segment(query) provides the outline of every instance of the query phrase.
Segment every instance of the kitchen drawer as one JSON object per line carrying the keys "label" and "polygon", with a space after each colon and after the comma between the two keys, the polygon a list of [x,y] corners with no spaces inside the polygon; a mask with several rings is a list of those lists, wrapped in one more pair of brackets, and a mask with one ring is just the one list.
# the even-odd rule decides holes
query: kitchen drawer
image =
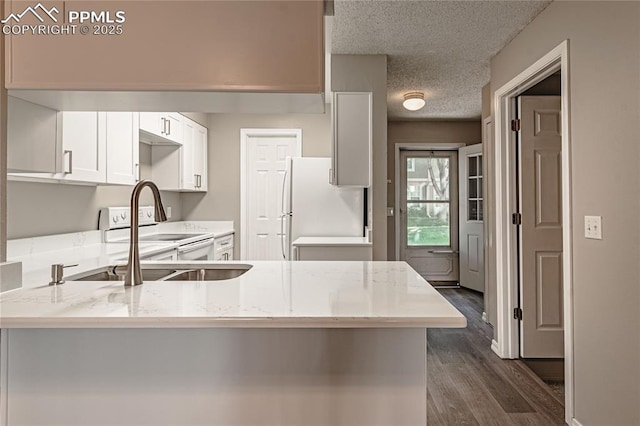
{"label": "kitchen drawer", "polygon": [[168,251],[165,251],[151,255],[147,256],[141,256],[141,260],[148,261],[165,261],[163,260],[176,261],[177,259],[177,249],[175,248]]}
{"label": "kitchen drawer", "polygon": [[214,249],[216,253],[220,251],[223,251],[234,248],[234,233],[229,235],[218,238],[215,239],[215,247]]}
{"label": "kitchen drawer", "polygon": [[216,252],[215,256],[215,260],[218,261],[234,260],[233,255],[233,248],[229,248],[218,252]]}

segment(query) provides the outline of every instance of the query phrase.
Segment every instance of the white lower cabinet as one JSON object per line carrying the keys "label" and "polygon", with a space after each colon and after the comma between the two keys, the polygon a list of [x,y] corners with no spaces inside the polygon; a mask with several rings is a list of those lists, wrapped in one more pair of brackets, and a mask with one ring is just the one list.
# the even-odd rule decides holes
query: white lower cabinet
{"label": "white lower cabinet", "polygon": [[148,261],[178,261],[178,249],[174,248],[169,251],[166,251],[152,255],[146,256],[141,256],[141,260]]}
{"label": "white lower cabinet", "polygon": [[234,233],[226,236],[220,237],[215,239],[214,246],[214,260],[225,261],[230,260],[234,260],[234,253],[233,255],[234,247]]}

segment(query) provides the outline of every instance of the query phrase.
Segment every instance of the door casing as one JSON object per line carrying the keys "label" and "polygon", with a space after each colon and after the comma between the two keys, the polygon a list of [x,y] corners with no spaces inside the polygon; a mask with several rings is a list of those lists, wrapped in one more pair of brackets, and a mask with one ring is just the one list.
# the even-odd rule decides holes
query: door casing
{"label": "door casing", "polygon": [[517,251],[516,229],[511,223],[511,213],[516,210],[514,141],[510,123],[515,117],[514,103],[517,96],[557,71],[561,73],[562,170],[563,270],[563,290],[565,365],[565,420],[569,425],[574,423],[573,324],[572,236],[571,146],[569,118],[570,114],[570,97],[569,40],[565,40],[510,81],[495,91],[492,101],[494,106],[495,134],[494,170],[490,171],[495,195],[492,205],[492,218],[487,218],[495,224],[495,243],[497,302],[497,319],[494,337],[491,348],[499,357],[514,359],[519,357],[518,321],[513,316],[513,308],[518,306]]}
{"label": "door casing", "polygon": [[289,137],[294,136],[296,139],[296,156],[302,156],[302,129],[278,129],[244,128],[240,130],[241,135],[240,140],[240,149],[241,147],[240,160],[241,165],[240,169],[241,191],[240,198],[241,208],[240,235],[238,239],[240,242],[240,259],[246,259],[248,238],[248,233],[246,232],[248,228],[247,209],[247,178],[246,176],[247,170],[248,148],[249,138],[253,136],[260,136],[271,137],[282,136]]}

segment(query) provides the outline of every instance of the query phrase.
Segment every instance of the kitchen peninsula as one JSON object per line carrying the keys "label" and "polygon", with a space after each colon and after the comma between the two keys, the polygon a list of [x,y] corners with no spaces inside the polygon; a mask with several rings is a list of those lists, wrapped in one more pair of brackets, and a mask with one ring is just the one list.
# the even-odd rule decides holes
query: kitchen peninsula
{"label": "kitchen peninsula", "polygon": [[426,327],[465,327],[466,319],[405,262],[225,262],[226,267],[250,268],[237,278],[214,281],[157,281],[126,289],[122,282],[73,281],[57,286],[42,285],[4,293],[0,297],[2,418],[7,425],[55,424],[78,425],[111,424],[204,424],[211,425],[258,424],[405,425],[426,424]]}

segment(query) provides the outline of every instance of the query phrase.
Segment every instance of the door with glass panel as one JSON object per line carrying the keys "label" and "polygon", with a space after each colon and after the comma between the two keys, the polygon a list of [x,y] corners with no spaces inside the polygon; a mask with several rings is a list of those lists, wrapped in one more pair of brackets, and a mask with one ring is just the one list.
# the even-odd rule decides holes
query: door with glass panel
{"label": "door with glass panel", "polygon": [[484,208],[482,154],[482,143],[468,146],[459,149],[459,196],[460,206],[459,231],[460,285],[484,293],[484,247],[483,224]]}
{"label": "door with glass panel", "polygon": [[401,259],[408,263],[428,281],[450,281],[457,282],[459,278],[458,241],[458,163],[456,151],[425,151],[403,150],[401,154],[400,223],[401,245],[400,249]]}

